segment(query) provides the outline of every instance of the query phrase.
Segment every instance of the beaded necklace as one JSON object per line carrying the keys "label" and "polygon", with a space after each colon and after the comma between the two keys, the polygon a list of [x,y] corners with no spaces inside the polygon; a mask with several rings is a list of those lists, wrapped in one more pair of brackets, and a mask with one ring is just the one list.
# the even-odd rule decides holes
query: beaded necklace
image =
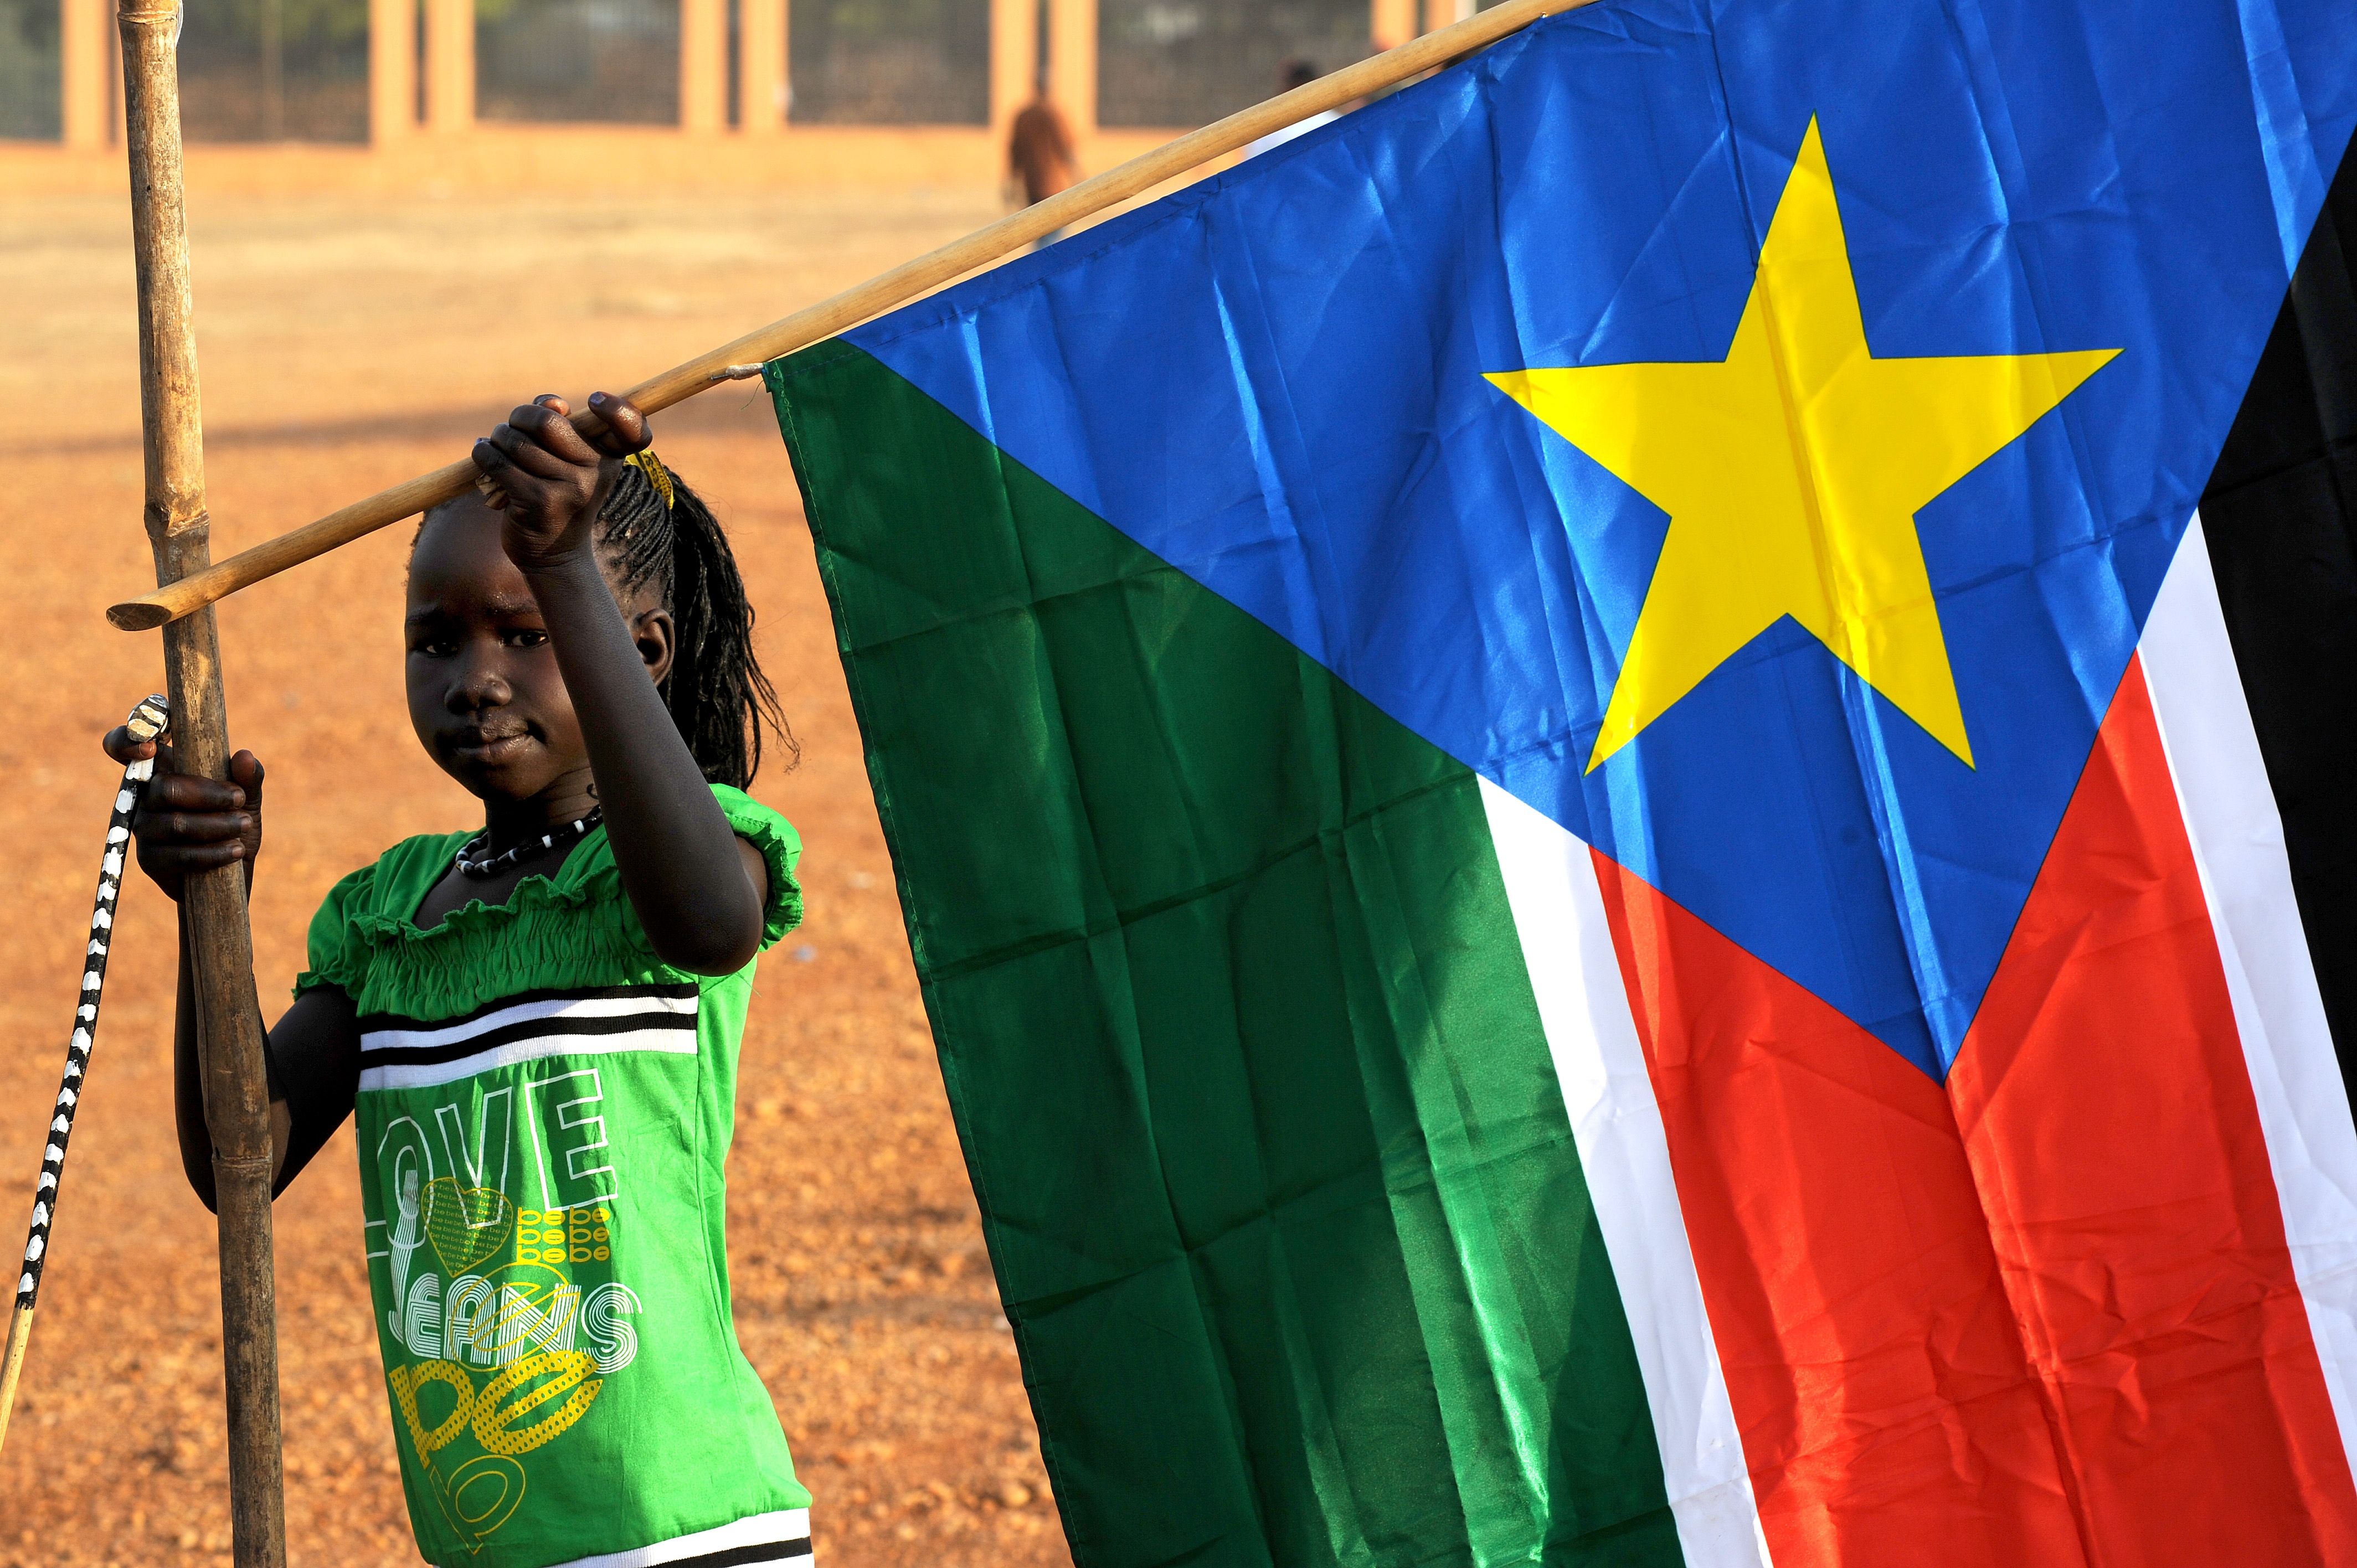
{"label": "beaded necklace", "polygon": [[578,841],[602,821],[602,807],[594,807],[583,817],[489,858],[476,858],[488,844],[490,836],[488,829],[460,847],[455,856],[456,868],[466,877],[487,879],[500,875],[531,854]]}

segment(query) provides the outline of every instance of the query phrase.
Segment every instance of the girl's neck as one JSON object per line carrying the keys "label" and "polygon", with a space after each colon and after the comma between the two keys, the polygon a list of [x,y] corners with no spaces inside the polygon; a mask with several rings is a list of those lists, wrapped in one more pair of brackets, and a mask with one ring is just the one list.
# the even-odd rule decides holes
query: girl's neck
{"label": "girl's neck", "polygon": [[594,780],[587,768],[559,779],[537,794],[522,800],[486,800],[486,827],[490,838],[485,853],[496,854],[547,832],[550,828],[569,823],[585,816],[598,804]]}

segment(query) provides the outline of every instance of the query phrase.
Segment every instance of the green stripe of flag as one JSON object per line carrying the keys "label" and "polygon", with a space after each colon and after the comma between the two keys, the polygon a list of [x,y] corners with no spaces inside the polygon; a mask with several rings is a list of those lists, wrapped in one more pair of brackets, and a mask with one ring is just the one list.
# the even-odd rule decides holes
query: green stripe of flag
{"label": "green stripe of flag", "polygon": [[770,382],[802,485],[947,1084],[1075,1558],[1096,1568],[1155,1564],[1660,1563],[1678,1561],[1677,1541],[1631,1337],[1581,1172],[1472,775],[1381,714],[1258,622],[1137,547],[865,352],[835,341],[770,366]]}

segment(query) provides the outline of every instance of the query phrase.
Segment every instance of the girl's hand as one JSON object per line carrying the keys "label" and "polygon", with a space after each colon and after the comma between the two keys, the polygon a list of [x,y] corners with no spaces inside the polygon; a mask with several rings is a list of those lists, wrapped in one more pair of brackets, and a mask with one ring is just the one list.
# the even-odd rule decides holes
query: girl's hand
{"label": "girl's hand", "polygon": [[107,733],[102,745],[109,757],[121,765],[154,757],[156,768],[135,815],[132,829],[142,870],[171,898],[179,901],[187,874],[243,861],[249,884],[261,845],[263,765],[250,751],[240,750],[231,760],[229,783],[178,773],[172,747],[134,739],[124,725]]}
{"label": "girl's hand", "polygon": [[590,406],[607,426],[593,441],[571,425],[567,403],[550,393],[513,411],[509,420],[476,444],[472,453],[489,504],[505,513],[501,542],[511,563],[527,573],[586,553],[597,504],[603,498],[605,461],[624,457],[649,446],[651,438],[645,418],[627,400],[599,392],[591,395]]}

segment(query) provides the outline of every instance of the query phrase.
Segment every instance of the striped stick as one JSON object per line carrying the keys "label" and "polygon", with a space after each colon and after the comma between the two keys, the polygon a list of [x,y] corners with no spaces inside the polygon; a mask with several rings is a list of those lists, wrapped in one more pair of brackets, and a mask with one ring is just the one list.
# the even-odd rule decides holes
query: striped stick
{"label": "striped stick", "polygon": [[[0,1445],[4,1445],[27,1348],[51,1232],[64,1161],[96,1032],[113,925],[137,802],[153,773],[154,759],[134,762],[125,768],[107,832],[85,963],[60,1090],[54,1107],[37,1187],[30,1228],[0,1371]],[[156,740],[167,728],[168,704],[162,695],[151,695],[135,707],[125,725],[135,741]]]}

